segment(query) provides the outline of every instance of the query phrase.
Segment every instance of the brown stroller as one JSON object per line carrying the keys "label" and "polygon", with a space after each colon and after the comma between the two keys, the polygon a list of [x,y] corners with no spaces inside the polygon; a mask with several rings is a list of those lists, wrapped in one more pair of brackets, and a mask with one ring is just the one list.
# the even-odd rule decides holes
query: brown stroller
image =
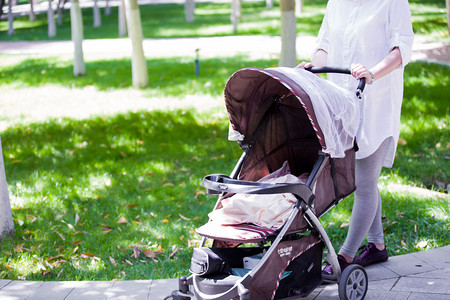
{"label": "brown stroller", "polygon": [[[236,138],[244,152],[230,176],[222,175],[209,175],[204,178],[203,184],[209,194],[220,195],[213,211],[220,210],[234,195],[293,195],[295,200],[281,226],[276,228],[263,226],[249,222],[233,224],[217,224],[213,220],[196,230],[204,236],[201,247],[194,249],[190,270],[193,275],[180,278],[179,287],[166,299],[257,299],[290,299],[306,297],[323,281],[321,270],[324,247],[327,247],[327,260],[333,265],[334,275],[326,280],[338,283],[339,299],[364,299],[368,286],[367,274],[361,266],[352,264],[341,273],[335,251],[327,234],[318,218],[355,190],[354,168],[356,145],[352,138],[352,144],[340,158],[327,153],[326,136],[319,125],[311,98],[299,82],[289,76],[293,71],[286,68],[256,69],[247,68],[238,71],[229,78],[224,91],[226,104],[233,132],[240,136]],[[276,183],[259,180],[288,165],[288,169],[281,171],[305,179],[300,183]],[[350,70],[326,67],[309,69],[314,73],[339,73],[350,74]],[[364,79],[359,82],[356,94],[359,99],[365,84]],[[212,247],[205,247],[207,239],[212,239]]]}

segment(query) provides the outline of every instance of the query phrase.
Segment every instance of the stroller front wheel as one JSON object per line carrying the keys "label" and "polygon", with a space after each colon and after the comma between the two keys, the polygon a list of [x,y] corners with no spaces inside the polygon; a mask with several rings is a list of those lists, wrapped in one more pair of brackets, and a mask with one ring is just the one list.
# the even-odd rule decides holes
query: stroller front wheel
{"label": "stroller front wheel", "polygon": [[365,270],[361,265],[353,264],[344,269],[339,280],[338,287],[339,296],[340,300],[360,300],[364,299],[368,289],[368,278],[367,274]]}

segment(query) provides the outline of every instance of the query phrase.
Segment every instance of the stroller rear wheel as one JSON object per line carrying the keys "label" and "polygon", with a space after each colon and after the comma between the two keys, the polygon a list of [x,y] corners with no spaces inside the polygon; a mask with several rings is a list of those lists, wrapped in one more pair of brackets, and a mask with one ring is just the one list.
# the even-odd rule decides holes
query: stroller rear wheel
{"label": "stroller rear wheel", "polygon": [[357,300],[364,299],[368,289],[368,277],[366,272],[364,268],[356,264],[353,264],[344,269],[339,280],[338,287],[339,296],[341,300]]}

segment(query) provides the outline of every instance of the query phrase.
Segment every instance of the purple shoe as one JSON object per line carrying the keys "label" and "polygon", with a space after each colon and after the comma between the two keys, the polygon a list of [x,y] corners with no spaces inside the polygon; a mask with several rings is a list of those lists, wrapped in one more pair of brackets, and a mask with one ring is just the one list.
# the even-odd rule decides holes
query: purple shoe
{"label": "purple shoe", "polygon": [[362,250],[360,254],[354,259],[354,263],[360,265],[364,267],[377,263],[383,262],[387,260],[389,256],[386,247],[382,250],[378,250],[374,244],[370,243],[366,246],[364,246],[360,248]]}
{"label": "purple shoe", "polygon": [[[331,264],[327,261],[325,260],[326,267],[322,270],[322,275],[325,279],[329,279],[333,277],[333,272]],[[350,265],[350,263],[348,263],[342,255],[338,254],[337,257],[341,270],[342,273],[344,269]]]}

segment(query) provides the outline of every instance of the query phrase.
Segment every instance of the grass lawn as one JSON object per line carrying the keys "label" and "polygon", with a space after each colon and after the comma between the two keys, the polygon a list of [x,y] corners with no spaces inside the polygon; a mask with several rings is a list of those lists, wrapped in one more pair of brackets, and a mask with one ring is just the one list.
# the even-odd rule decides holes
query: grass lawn
{"label": "grass lawn", "polygon": [[[205,195],[200,183],[205,174],[230,172],[241,153],[238,145],[227,141],[227,114],[223,107],[202,113],[193,109],[128,112],[79,120],[70,118],[51,118],[41,122],[0,119],[10,125],[1,133],[3,150],[16,233],[15,237],[5,239],[0,245],[0,278],[36,280],[93,280],[174,278],[187,272],[193,247],[197,246],[199,238],[193,230],[204,223],[216,199]],[[394,169],[384,170],[380,184],[384,207],[384,226],[390,255],[403,254],[450,244],[449,223],[449,198],[447,194],[434,192],[418,193],[411,186],[437,188],[436,181],[449,182],[449,160],[450,152],[448,95],[450,91],[449,67],[432,64],[412,63],[407,66],[401,138]],[[91,86],[104,91],[122,89],[130,84],[130,67],[120,68],[121,64],[131,64],[128,60],[99,61],[89,62],[87,67],[99,70],[107,75],[98,77],[90,71],[86,77],[72,78],[70,63],[57,58],[19,59],[15,57],[17,63],[0,65],[1,88],[45,87],[58,84],[76,89]],[[174,76],[187,68],[183,59],[152,59],[147,63],[158,71],[152,72],[154,85],[144,92],[150,95],[182,97],[187,94],[205,94],[214,97],[220,96],[227,78],[237,69],[245,66],[270,67],[278,62],[270,60],[251,61],[242,57],[207,59],[204,77]],[[352,196],[321,219],[335,246],[339,247],[343,242],[351,212]],[[0,61],[5,61],[13,56],[0,56]],[[59,78],[68,78],[64,83]]]}
{"label": "grass lawn", "polygon": [[[194,23],[185,23],[184,4],[140,5],[140,11],[144,38],[165,38],[232,35],[233,31],[230,19],[230,3],[196,3]],[[425,36],[430,40],[437,41],[450,41],[448,33],[445,2],[441,0],[429,0],[425,1],[411,0],[410,5],[412,16],[414,32],[418,35]],[[238,27],[237,35],[263,35],[280,36],[280,15],[279,2],[275,0],[273,9],[267,11],[265,1],[242,1],[242,20]],[[47,20],[46,14],[38,14],[36,22],[30,22],[28,16],[18,17],[14,20],[15,33],[12,37],[8,35],[8,24],[6,20],[0,21],[0,40],[6,41],[25,40],[71,40],[69,11],[67,9],[64,13],[63,23],[57,27],[57,35],[53,38],[47,38]],[[113,38],[118,38],[117,7],[112,7],[112,13],[108,16],[102,14],[102,26],[97,28],[93,27],[93,16],[92,9],[88,8],[83,9],[84,39]],[[304,0],[303,14],[297,18],[297,33],[303,35],[317,35],[323,16],[326,0]]]}

